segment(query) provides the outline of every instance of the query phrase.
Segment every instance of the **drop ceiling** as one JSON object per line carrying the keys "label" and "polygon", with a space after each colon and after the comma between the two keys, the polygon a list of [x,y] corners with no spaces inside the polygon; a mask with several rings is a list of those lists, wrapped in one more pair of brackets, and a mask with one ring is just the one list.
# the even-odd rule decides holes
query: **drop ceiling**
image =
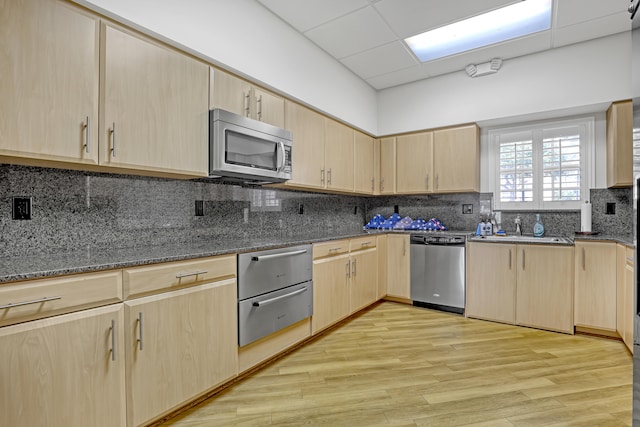
{"label": "drop ceiling", "polygon": [[552,29],[509,41],[424,63],[419,61],[404,42],[404,38],[516,2],[512,0],[459,0],[455,1],[433,0],[256,0],[333,57],[374,88],[378,90],[453,72],[462,72],[467,65],[487,62],[496,57],[502,58],[507,65],[509,59],[630,30],[631,24],[627,10],[629,0],[553,0]]}

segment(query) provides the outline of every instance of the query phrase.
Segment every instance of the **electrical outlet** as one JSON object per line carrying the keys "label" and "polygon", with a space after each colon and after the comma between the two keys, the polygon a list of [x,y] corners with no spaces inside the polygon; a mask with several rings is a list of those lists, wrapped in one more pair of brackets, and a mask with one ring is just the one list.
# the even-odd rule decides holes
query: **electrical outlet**
{"label": "electrical outlet", "polygon": [[12,197],[12,220],[32,220],[32,197]]}
{"label": "electrical outlet", "polygon": [[607,204],[606,202],[606,214],[609,215],[615,215],[616,203],[612,202],[608,202]]}
{"label": "electrical outlet", "polygon": [[399,207],[398,205],[394,205],[394,213],[398,214],[399,212]]}
{"label": "electrical outlet", "polygon": [[204,201],[202,200],[196,200],[195,203],[195,216],[204,216]]}
{"label": "electrical outlet", "polygon": [[465,214],[472,214],[473,212],[473,204],[463,204],[462,207],[462,213]]}
{"label": "electrical outlet", "polygon": [[356,215],[357,215],[358,211],[358,206],[354,206],[353,214]]}
{"label": "electrical outlet", "polygon": [[304,214],[304,205],[301,203],[299,203],[298,208],[298,214]]}

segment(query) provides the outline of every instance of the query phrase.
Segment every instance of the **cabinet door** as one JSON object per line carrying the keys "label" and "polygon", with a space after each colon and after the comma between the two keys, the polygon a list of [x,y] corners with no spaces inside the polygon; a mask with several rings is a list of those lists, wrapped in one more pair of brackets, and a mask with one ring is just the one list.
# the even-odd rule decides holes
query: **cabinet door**
{"label": "cabinet door", "polygon": [[625,289],[626,283],[625,279],[626,253],[625,246],[621,244],[617,244],[616,247],[616,331],[624,340],[625,314]]}
{"label": "cabinet door", "polygon": [[579,326],[616,331],[616,243],[601,242],[575,242],[576,253],[575,260],[575,325]]}
{"label": "cabinet door", "polygon": [[606,114],[607,133],[606,137],[607,159],[607,187],[631,187],[633,180],[633,105],[631,100],[612,103]]}
{"label": "cabinet door", "polygon": [[124,400],[125,374],[124,350],[122,345],[123,329],[123,311],[122,303],[0,328],[0,426],[125,426]]}
{"label": "cabinet door", "polygon": [[319,188],[325,188],[325,151],[324,147],[325,131],[324,117],[305,107],[289,101],[285,101],[285,128],[291,131],[293,135],[292,157],[293,177],[284,184],[289,185]]}
{"label": "cabinet door", "polygon": [[326,119],[325,148],[326,189],[328,189],[352,192],[354,188],[354,130],[340,123],[330,119]]}
{"label": "cabinet door", "polygon": [[410,299],[410,248],[408,235],[388,235],[387,238],[387,295],[398,298]]}
{"label": "cabinet door", "polygon": [[399,136],[396,139],[396,192],[399,194],[423,194],[431,191],[433,178],[432,170],[433,166],[433,160],[432,156],[433,148],[433,132],[423,132],[423,133]]}
{"label": "cabinet door", "polygon": [[103,90],[100,132],[101,138],[100,163],[109,166],[138,170],[194,176],[206,176],[208,169],[208,101],[209,67],[185,55],[109,26],[104,26],[103,43]]}
{"label": "cabinet door", "polygon": [[466,316],[471,317],[514,324],[516,319],[515,315],[516,295],[516,245],[469,242],[467,246],[467,256]]}
{"label": "cabinet door", "polygon": [[442,193],[480,191],[480,159],[479,128],[475,125],[435,131],[434,138],[433,160],[435,176],[433,191]]}
{"label": "cabinet door", "polygon": [[375,185],[374,162],[374,139],[358,131],[354,131],[354,189],[356,193],[367,194],[373,194]]}
{"label": "cabinet door", "polygon": [[284,109],[284,98],[258,88],[253,88],[253,104],[255,107],[255,119],[281,128],[285,128]]}
{"label": "cabinet door", "polygon": [[250,117],[251,111],[251,84],[230,74],[215,68],[211,67],[212,78],[211,79],[211,103],[210,108],[218,108],[238,114],[246,117]]}
{"label": "cabinet door", "polygon": [[516,301],[516,324],[521,325],[564,332],[573,333],[573,247],[563,246],[529,245],[517,245],[517,278]]}
{"label": "cabinet door", "polygon": [[380,183],[379,194],[383,195],[388,194],[396,194],[396,137],[391,137],[389,138],[382,138],[380,141]]}
{"label": "cabinet door", "polygon": [[0,156],[7,156],[77,163],[98,164],[98,154],[99,22],[96,17],[80,11],[67,2],[57,1],[22,0],[5,2],[1,5],[0,48],[2,55],[0,62]]}
{"label": "cabinet door", "polygon": [[388,270],[387,261],[388,256],[387,253],[387,235],[379,235],[377,241],[378,263],[378,284],[377,299],[383,299],[387,294],[387,283],[388,277],[387,268]]}
{"label": "cabinet door", "polygon": [[127,378],[127,421],[130,426],[143,424],[171,410],[237,374],[237,295],[235,278],[137,299],[125,302],[125,339]]}
{"label": "cabinet door", "polygon": [[316,333],[344,318],[350,314],[349,285],[350,260],[347,254],[314,261],[313,266],[313,299],[312,334]]}
{"label": "cabinet door", "polygon": [[624,320],[625,322],[623,339],[629,350],[633,353],[634,326],[635,308],[634,303],[635,299],[634,286],[634,265],[633,261],[627,261],[624,274],[625,289],[624,300]]}
{"label": "cabinet door", "polygon": [[369,250],[357,252],[351,254],[350,312],[353,313],[371,304],[377,300],[378,285],[377,280],[378,275],[377,266],[377,262],[378,258],[376,249],[369,249]]}

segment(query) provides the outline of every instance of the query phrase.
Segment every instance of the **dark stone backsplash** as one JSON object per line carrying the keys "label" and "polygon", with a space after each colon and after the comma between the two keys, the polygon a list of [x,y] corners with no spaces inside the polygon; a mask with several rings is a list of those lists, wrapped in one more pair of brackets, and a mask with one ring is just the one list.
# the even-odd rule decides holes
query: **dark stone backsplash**
{"label": "dark stone backsplash", "polygon": [[[0,164],[0,257],[40,254],[86,248],[115,247],[134,247],[140,245],[167,245],[222,238],[270,238],[357,233],[374,214],[392,215],[396,205],[400,215],[428,219],[437,216],[450,230],[473,231],[481,218],[480,206],[492,198],[490,193],[475,193],[413,196],[364,197],[326,194],[224,184],[203,180],[188,181],[96,173]],[[630,231],[632,226],[632,189],[591,190],[593,209],[593,231],[609,232],[621,230]],[[571,235],[580,228],[580,213],[576,211],[542,212],[547,235]],[[11,198],[15,196],[33,197],[33,220],[11,220]],[[523,219],[523,232],[530,235],[536,212],[519,212]],[[503,229],[512,231],[515,212],[502,212]],[[195,200],[204,200],[204,216],[195,216]],[[616,215],[604,215],[607,202],[616,202]],[[472,214],[462,214],[463,205],[471,205]]]}

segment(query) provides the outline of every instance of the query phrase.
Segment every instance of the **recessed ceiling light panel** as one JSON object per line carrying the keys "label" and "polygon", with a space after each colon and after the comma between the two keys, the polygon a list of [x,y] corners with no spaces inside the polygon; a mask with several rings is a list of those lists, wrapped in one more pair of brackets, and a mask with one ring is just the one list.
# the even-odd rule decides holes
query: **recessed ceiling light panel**
{"label": "recessed ceiling light panel", "polygon": [[416,35],[405,39],[405,41],[420,60],[424,62],[486,46],[550,29],[551,25],[552,0],[525,0],[520,2]]}

